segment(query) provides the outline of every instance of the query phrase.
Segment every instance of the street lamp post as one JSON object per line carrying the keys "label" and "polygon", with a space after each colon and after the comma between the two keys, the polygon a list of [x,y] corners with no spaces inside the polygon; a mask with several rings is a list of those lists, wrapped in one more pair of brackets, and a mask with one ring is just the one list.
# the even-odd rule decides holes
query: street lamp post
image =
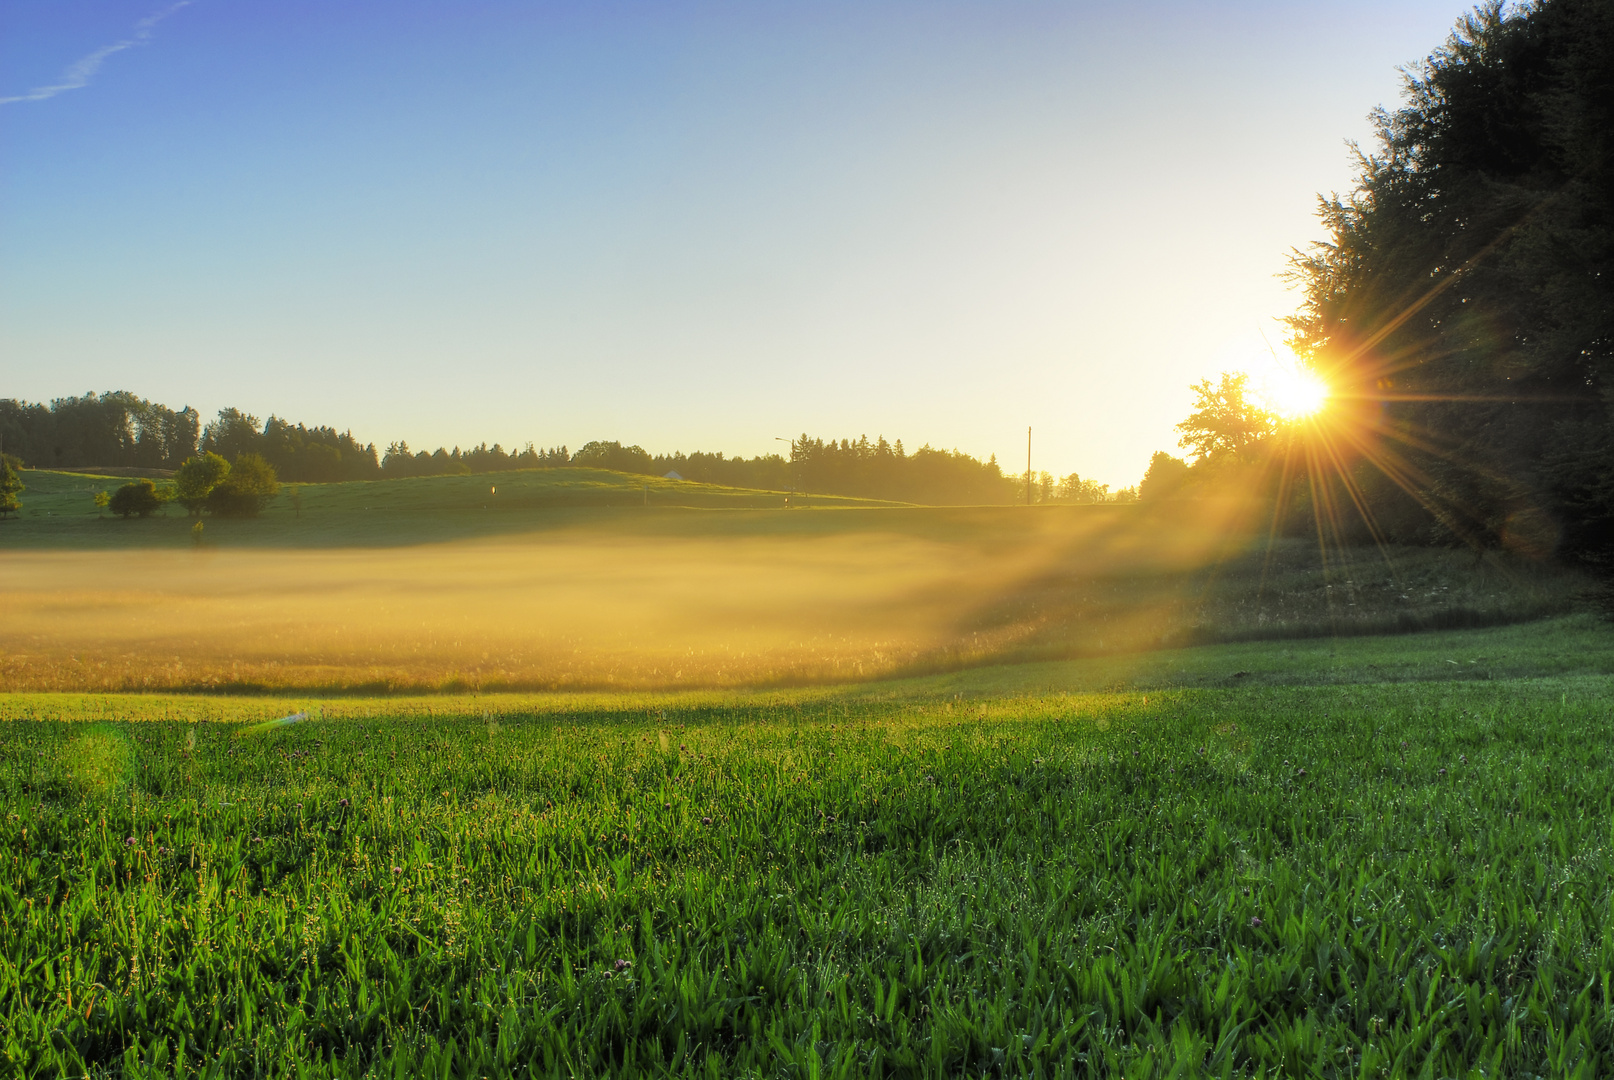
{"label": "street lamp post", "polygon": [[781,437],[774,437],[775,441],[783,441],[790,445],[791,449],[792,481],[790,495],[787,500],[787,506],[793,506],[797,486],[796,479],[794,453],[794,440]]}

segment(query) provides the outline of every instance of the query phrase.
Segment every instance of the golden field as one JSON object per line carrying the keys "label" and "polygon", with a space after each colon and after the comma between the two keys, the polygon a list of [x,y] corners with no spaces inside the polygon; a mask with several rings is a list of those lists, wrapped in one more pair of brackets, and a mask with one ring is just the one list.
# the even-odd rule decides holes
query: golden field
{"label": "golden field", "polygon": [[1563,610],[1574,582],[1561,572],[1487,562],[1456,552],[1359,550],[1323,560],[1313,545],[1297,540],[1269,541],[1225,511],[1147,512],[1138,508],[1003,508],[949,511],[893,508],[877,510],[692,511],[588,519],[553,527],[395,546],[263,546],[0,550],[0,684],[8,690],[287,690],[365,692],[758,686],[860,680],[1013,660],[1116,653],[1182,643],[1510,622]]}

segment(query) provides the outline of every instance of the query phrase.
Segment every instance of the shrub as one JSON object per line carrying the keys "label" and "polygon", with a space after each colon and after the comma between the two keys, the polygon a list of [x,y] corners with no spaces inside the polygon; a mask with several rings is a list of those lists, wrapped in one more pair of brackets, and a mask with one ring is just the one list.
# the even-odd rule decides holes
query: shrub
{"label": "shrub", "polygon": [[111,495],[109,509],[126,519],[132,515],[144,518],[162,506],[162,499],[151,479],[140,479],[124,485]]}

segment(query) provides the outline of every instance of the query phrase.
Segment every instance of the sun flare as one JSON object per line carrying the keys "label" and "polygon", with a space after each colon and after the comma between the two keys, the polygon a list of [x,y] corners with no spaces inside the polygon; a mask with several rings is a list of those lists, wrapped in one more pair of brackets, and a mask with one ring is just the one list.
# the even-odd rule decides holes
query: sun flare
{"label": "sun flare", "polygon": [[1285,420],[1299,420],[1318,412],[1326,403],[1329,397],[1329,388],[1321,379],[1297,363],[1281,366],[1265,375],[1262,381],[1262,393],[1272,411]]}

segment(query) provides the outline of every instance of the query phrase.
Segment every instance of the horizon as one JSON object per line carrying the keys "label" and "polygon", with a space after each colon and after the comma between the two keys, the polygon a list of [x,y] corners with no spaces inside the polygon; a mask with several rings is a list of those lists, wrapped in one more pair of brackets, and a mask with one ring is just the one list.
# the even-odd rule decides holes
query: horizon
{"label": "horizon", "polygon": [[1369,138],[1368,110],[1397,100],[1399,67],[1429,54],[1467,6],[1375,3],[1341,16],[1297,3],[1056,7],[1048,4],[851,7],[571,5],[233,5],[197,0],[183,4],[9,5],[0,57],[0,347],[8,358],[4,394],[32,401],[118,388],[211,418],[222,407],[352,431],[367,444],[552,446],[615,439],[658,453],[699,450],[753,458],[804,431],[954,449],[1015,468],[1033,427],[1033,470],[1134,485],[1156,449],[1181,454],[1173,427],[1187,411],[1191,383],[1226,369],[1261,369],[1295,300],[1279,279],[1288,251],[1322,237],[1315,196],[1351,185],[1347,140]]}

